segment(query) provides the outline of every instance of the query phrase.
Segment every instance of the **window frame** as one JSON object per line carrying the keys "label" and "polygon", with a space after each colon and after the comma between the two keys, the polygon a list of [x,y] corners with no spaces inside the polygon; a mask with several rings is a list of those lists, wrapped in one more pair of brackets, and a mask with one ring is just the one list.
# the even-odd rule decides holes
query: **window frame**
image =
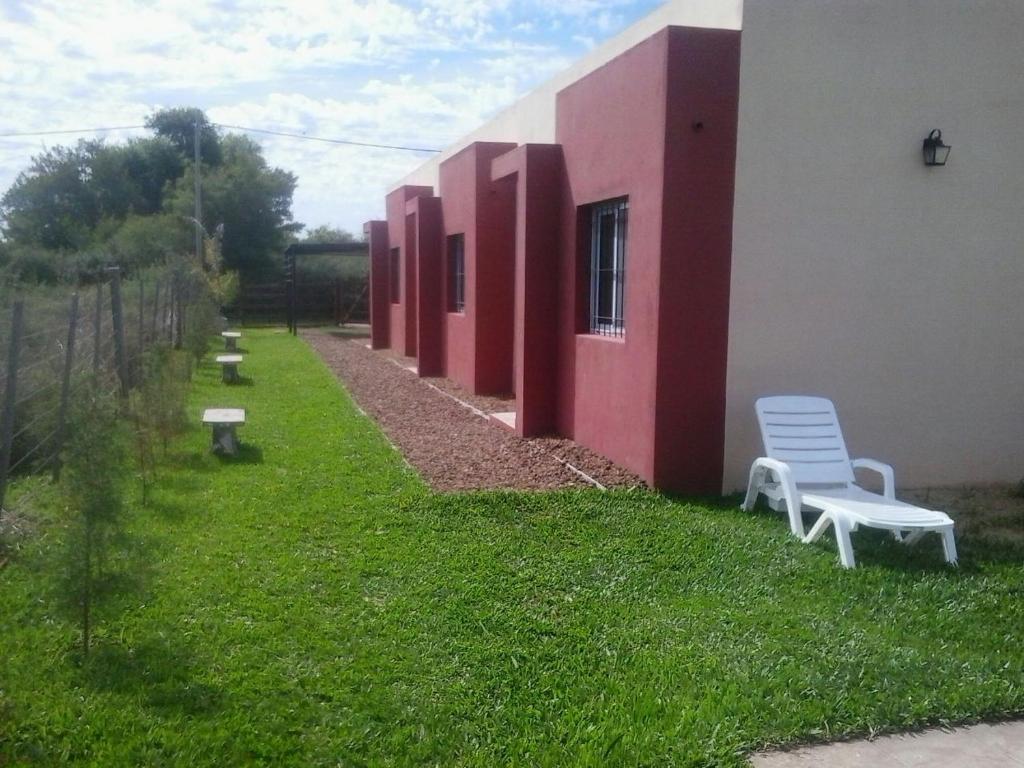
{"label": "window frame", "polygon": [[[629,207],[628,196],[594,203],[590,207],[590,271],[589,278],[590,304],[588,314],[589,334],[619,338],[625,335],[624,309]],[[610,266],[602,266],[605,241],[603,227],[604,219],[609,216],[613,217],[612,224]],[[611,305],[609,314],[601,315],[602,299],[606,300],[604,280],[611,281],[610,297]]]}
{"label": "window frame", "polygon": [[447,237],[446,242],[448,285],[447,306],[450,313],[464,314],[466,310],[466,281],[465,258],[465,233],[456,233]]}

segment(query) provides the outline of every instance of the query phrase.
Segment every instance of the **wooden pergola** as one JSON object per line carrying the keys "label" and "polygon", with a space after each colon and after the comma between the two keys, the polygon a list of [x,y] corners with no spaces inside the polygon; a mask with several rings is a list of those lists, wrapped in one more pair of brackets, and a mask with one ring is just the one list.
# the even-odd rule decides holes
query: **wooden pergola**
{"label": "wooden pergola", "polygon": [[296,266],[298,257],[330,254],[353,255],[362,255],[368,259],[369,253],[367,244],[363,242],[349,242],[345,243],[298,243],[290,245],[284,252],[284,260],[287,301],[287,321],[289,332],[295,335],[297,331],[296,302]]}

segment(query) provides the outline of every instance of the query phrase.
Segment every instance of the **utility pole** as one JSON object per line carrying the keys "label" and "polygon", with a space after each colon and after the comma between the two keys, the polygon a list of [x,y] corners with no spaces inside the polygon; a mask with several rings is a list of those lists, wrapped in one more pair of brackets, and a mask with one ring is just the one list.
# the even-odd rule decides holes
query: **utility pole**
{"label": "utility pole", "polygon": [[201,128],[198,118],[194,124],[194,192],[195,208],[194,212],[195,226],[195,249],[197,260],[201,266],[205,266],[205,260],[203,250],[203,240],[201,218],[202,211],[201,196],[201,154],[200,150],[201,142]]}

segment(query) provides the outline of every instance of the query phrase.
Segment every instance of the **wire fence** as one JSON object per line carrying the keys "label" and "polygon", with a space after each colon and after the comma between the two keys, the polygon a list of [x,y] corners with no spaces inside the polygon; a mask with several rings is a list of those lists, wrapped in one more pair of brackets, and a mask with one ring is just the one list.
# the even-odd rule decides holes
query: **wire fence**
{"label": "wire fence", "polygon": [[1,516],[30,502],[35,493],[18,494],[16,499],[7,500],[12,479],[47,474],[55,481],[60,475],[60,459],[70,410],[87,387],[96,386],[123,397],[143,381],[143,363],[147,349],[159,343],[181,347],[190,304],[201,297],[184,271],[169,266],[125,281],[117,268],[108,269],[103,281],[71,292],[33,290],[0,298],[0,512]]}

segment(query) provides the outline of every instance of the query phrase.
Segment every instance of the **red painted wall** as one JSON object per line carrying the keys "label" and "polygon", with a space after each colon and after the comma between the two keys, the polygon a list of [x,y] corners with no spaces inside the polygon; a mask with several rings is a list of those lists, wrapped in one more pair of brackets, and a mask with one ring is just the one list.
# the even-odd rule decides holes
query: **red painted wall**
{"label": "red painted wall", "polygon": [[438,197],[420,196],[410,200],[407,204],[407,228],[416,244],[410,252],[415,252],[418,281],[417,287],[416,318],[418,373],[420,377],[435,377],[444,375],[444,271],[442,257],[442,222],[441,201]]}
{"label": "red painted wall", "polygon": [[660,488],[695,493],[718,494],[722,486],[734,190],[739,92],[740,32],[673,28],[669,30],[669,81],[662,225],[656,415],[654,484]]}
{"label": "red painted wall", "polygon": [[[559,327],[559,373],[558,430],[650,480],[654,473],[654,451],[658,300],[667,80],[668,34],[662,31],[560,92],[557,99],[557,138],[563,149],[566,175],[562,209]],[[625,337],[621,339],[591,336],[585,326],[589,296],[589,217],[578,222],[579,207],[619,197],[629,197],[629,213],[624,307]]]}
{"label": "red painted wall", "polygon": [[[390,306],[391,347],[415,355],[418,336],[423,376],[442,372],[476,392],[516,392],[518,433],[532,435],[555,430],[601,453],[663,489],[688,493],[716,493],[721,488],[740,37],[739,32],[671,27],[651,37],[557,94],[556,145],[475,144],[440,165],[440,201],[425,187],[403,187],[388,196],[387,240],[402,245],[402,302]],[[588,333],[590,205],[623,196],[629,199],[625,294],[625,335],[621,339]],[[465,234],[467,307],[464,316],[448,312],[446,235]]]}
{"label": "red painted wall", "polygon": [[515,194],[515,270],[513,372],[516,401],[516,432],[521,436],[535,436],[555,432],[557,427],[557,356],[559,289],[557,244],[560,238],[560,210],[564,173],[562,152],[560,146],[527,144],[498,158],[492,164],[492,176]]}
{"label": "red painted wall", "polygon": [[[559,283],[558,430],[629,468],[660,488],[692,493],[716,492],[721,484],[729,273],[738,81],[739,32],[672,27],[661,31],[558,94],[557,136],[565,162]],[[586,329],[589,263],[589,219],[584,206],[619,197],[629,197],[624,339],[591,336]]]}
{"label": "red painted wall", "polygon": [[400,287],[400,302],[390,304],[390,348],[403,355],[416,356],[416,331],[415,327],[416,291],[415,255],[410,256],[410,247],[415,250],[415,240],[411,233],[407,232],[406,221],[406,204],[410,199],[423,195],[433,195],[433,188],[425,186],[403,186],[387,195],[386,200],[388,240],[390,248],[399,247],[401,276]]}
{"label": "red painted wall", "polygon": [[[491,159],[514,148],[512,143],[476,142],[442,163],[439,170],[439,184],[443,210],[444,238],[442,257],[444,272],[446,331],[445,374],[476,394],[504,394],[512,391],[512,352],[514,269],[514,190],[490,180]],[[447,290],[450,285],[447,254],[447,236],[464,234],[466,307],[463,313],[449,312]]]}
{"label": "red painted wall", "polygon": [[373,349],[381,349],[389,347],[390,339],[389,251],[386,221],[369,221],[364,226],[364,235],[368,243],[370,259],[370,305],[371,345]]}
{"label": "red painted wall", "polygon": [[444,369],[446,376],[471,391],[476,391],[476,298],[472,288],[476,280],[476,224],[477,189],[474,170],[476,162],[476,145],[472,145],[443,162],[439,169],[439,189],[442,202],[444,237],[464,232],[465,276],[466,288],[464,313],[449,312],[447,242],[444,246],[444,299],[446,344]]}

